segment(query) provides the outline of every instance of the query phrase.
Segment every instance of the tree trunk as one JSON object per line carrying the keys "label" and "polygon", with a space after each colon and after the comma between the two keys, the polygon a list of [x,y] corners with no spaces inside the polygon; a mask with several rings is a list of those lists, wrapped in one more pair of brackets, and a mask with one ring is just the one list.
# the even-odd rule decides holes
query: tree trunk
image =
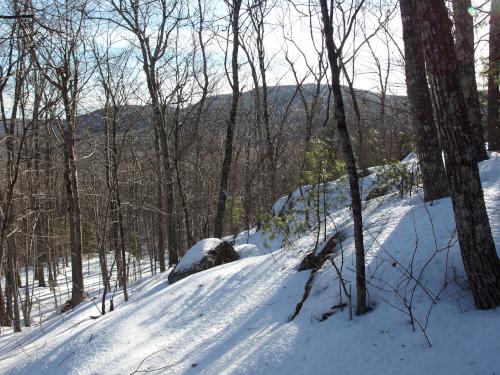
{"label": "tree trunk", "polygon": [[125,237],[123,221],[123,216],[121,212],[121,203],[120,196],[118,192],[116,192],[117,207],[118,219],[118,224],[120,242],[119,242],[121,254],[122,272],[121,276],[122,278],[122,285],[124,297],[124,301],[127,302],[128,300],[128,292],[127,288],[128,280],[128,266],[126,258]]}
{"label": "tree trunk", "polygon": [[450,20],[443,0],[400,0],[411,1],[415,9],[424,38],[425,52],[427,66],[433,77],[432,81],[436,95],[436,104],[444,120],[438,122],[438,130],[440,134],[452,199],[459,242],[465,270],[469,280],[476,307],[480,309],[489,309],[500,305],[500,261],[497,256],[485,205],[475,152],[472,142],[472,134],[466,109],[466,103],[461,89],[459,67],[455,52]]}
{"label": "tree trunk", "polygon": [[361,200],[357,169],[353,152],[346,124],[345,111],[340,82],[339,52],[335,45],[333,37],[333,25],[328,11],[327,0],[320,0],[324,35],[332,77],[332,88],[335,106],[335,116],[336,126],[339,133],[347,169],[352,203],[351,203],[354,225],[355,253],[356,253],[356,283],[357,299],[356,314],[361,315],[367,311],[366,298],[365,259],[363,239]]}
{"label": "tree trunk", "polygon": [[43,250],[41,247],[37,247],[34,252],[36,259],[36,270],[35,274],[36,274],[35,280],[36,278],[38,281],[38,286],[41,287],[46,287],[46,284],[44,274],[44,269],[43,264],[44,266],[45,255]]}
{"label": "tree trunk", "polygon": [[480,104],[476,81],[474,49],[474,30],[473,17],[467,12],[471,6],[471,0],[453,0],[453,15],[455,26],[455,48],[457,56],[462,87],[465,98],[467,111],[472,133],[472,138],[477,161],[482,161],[488,158],[486,151]]}
{"label": "tree trunk", "polygon": [[490,151],[500,151],[500,120],[499,116],[500,98],[499,86],[500,76],[500,0],[492,0],[491,4],[490,25],[489,52],[488,88],[488,100],[487,104],[488,124],[488,147]]}
{"label": "tree trunk", "polygon": [[414,118],[414,123],[417,151],[422,178],[425,202],[442,198],[449,195],[449,190],[442,158],[437,131],[434,121],[431,98],[425,71],[425,60],[421,32],[414,17],[415,13],[411,3],[403,0],[400,4],[402,21],[405,58],[405,68],[408,97]]}
{"label": "tree trunk", "polygon": [[[2,86],[0,90],[0,98],[1,120],[4,125],[6,154],[6,178],[7,182],[6,191],[2,193],[2,199],[0,227],[0,270],[4,262],[4,246],[9,251],[14,252],[11,256],[16,255],[12,245],[8,242],[13,240],[13,233],[9,238],[8,235],[12,228],[14,215],[13,211],[13,207],[15,187],[19,176],[20,158],[27,132],[23,131],[21,137],[16,137],[16,131],[18,132],[16,120],[21,96],[21,89],[25,78],[24,73],[25,68],[20,59],[17,71],[15,75],[14,94],[14,99],[12,105],[11,120],[7,122],[4,100],[2,91],[5,86]],[[9,253],[7,255],[6,286],[5,301],[0,292],[0,318],[7,324],[13,322],[12,297],[13,299],[12,290],[10,283],[15,283],[14,287],[16,294],[14,297],[16,298],[15,306],[17,306],[17,285],[15,272],[10,269],[12,265],[9,260]],[[16,153],[16,139],[18,140]],[[15,321],[13,326],[18,327]],[[2,319],[2,314],[6,317]]]}
{"label": "tree trunk", "polygon": [[[40,87],[35,88],[33,115],[31,121],[34,134],[32,146],[35,172],[35,178],[31,177],[28,180],[31,206],[36,208],[35,217],[34,238],[34,242],[33,250],[36,257],[36,277],[39,287],[46,287],[44,271],[44,262],[46,262],[46,246],[43,245],[47,242],[43,241],[42,230],[42,223],[40,223],[38,215],[41,215],[41,205],[39,197],[39,182],[41,182],[40,163],[41,148],[40,137],[40,133],[39,110],[41,98]],[[27,169],[30,169],[27,164]],[[26,228],[27,232],[28,234],[28,228]]]}
{"label": "tree trunk", "polygon": [[[256,23],[257,41],[257,53],[262,84],[262,103],[258,105],[262,107],[262,117],[264,125],[266,144],[267,166],[269,177],[267,182],[268,186],[268,193],[270,196],[271,205],[277,199],[276,192],[276,184],[277,174],[276,157],[272,138],[271,129],[269,110],[268,91],[266,75],[265,55],[265,51],[263,39],[265,34],[264,29],[264,15],[266,11],[264,2],[259,2],[259,6],[256,11],[259,15],[257,19],[253,22]],[[256,109],[260,112],[260,107]]]}
{"label": "tree trunk", "polygon": [[225,151],[221,174],[220,186],[219,190],[216,215],[214,225],[214,237],[221,238],[223,234],[225,209],[226,204],[229,175],[231,168],[233,149],[233,141],[239,102],[239,82],[238,61],[239,39],[239,16],[242,0],[234,0],[233,4],[231,25],[232,23],[233,39],[232,64],[232,100],[226,134]]}
{"label": "tree trunk", "polygon": [[117,137],[117,130],[119,118],[119,109],[114,100],[111,110],[111,150],[111,197],[113,204],[113,221],[114,225],[115,241],[117,249],[118,258],[120,259],[121,267],[121,271],[118,275],[121,279],[121,285],[123,289],[124,301],[128,302],[128,293],[127,289],[128,277],[126,255],[124,228],[121,202],[119,184],[118,174],[120,151],[118,148]]}
{"label": "tree trunk", "polygon": [[[175,201],[173,171],[170,163],[164,167],[168,169],[168,171],[165,175],[166,202],[167,208],[167,232],[168,248],[169,260],[168,262],[169,266],[175,266],[179,261],[179,250],[178,245],[176,224]],[[165,158],[169,157],[166,154]],[[164,160],[164,164],[166,163]]]}
{"label": "tree trunk", "polygon": [[[47,213],[45,216],[44,224],[46,241],[46,248],[48,272],[49,284],[50,288],[54,292],[57,285],[57,267],[52,267],[55,263],[54,260],[57,259],[56,249],[54,239],[54,224],[55,220],[54,218],[56,206],[52,200],[48,199],[46,203],[47,207]],[[49,126],[46,126],[45,133],[45,191],[50,192],[54,182],[52,168],[51,169],[52,151],[51,132]]]}
{"label": "tree trunk", "polygon": [[[157,248],[158,259],[160,267],[160,272],[164,272],[166,270],[165,261],[164,236],[164,227],[163,212],[164,208],[163,201],[162,174],[161,169],[157,169],[157,189],[156,193],[157,197],[157,207],[156,220]],[[155,145],[155,154],[156,152],[155,161],[159,167],[161,163],[160,156],[160,149],[158,137],[158,132],[156,128],[155,131],[154,143]]]}
{"label": "tree trunk", "polygon": [[[11,321],[9,316],[6,312],[6,307],[1,283],[0,281],[0,326],[5,326],[9,327],[11,325]],[[1,281],[1,277],[0,280]]]}
{"label": "tree trunk", "polygon": [[358,150],[357,154],[358,165],[361,171],[365,171],[367,167],[366,158],[366,152],[364,142],[364,136],[362,127],[362,123],[361,114],[354,86],[353,80],[348,76],[347,71],[344,64],[342,64],[342,70],[346,79],[355,117],[356,134],[358,142]]}
{"label": "tree trunk", "polygon": [[[163,185],[166,195],[166,213],[165,218],[167,230],[167,234],[169,261],[168,262],[169,266],[177,264],[179,260],[178,245],[176,231],[175,198],[174,191],[173,170],[170,160],[167,135],[165,127],[165,115],[163,112],[157,96],[158,92],[155,83],[156,77],[153,72],[155,68],[151,67],[149,71],[148,83],[148,85],[153,103],[153,118],[155,129],[157,133],[164,173],[163,178]],[[163,253],[158,256],[164,256]]]}
{"label": "tree trunk", "polygon": [[22,307],[24,322],[25,327],[30,327],[31,325],[31,316],[32,302],[32,298],[30,297],[29,278],[29,272],[28,267],[25,266],[25,275],[24,302],[22,305]]}
{"label": "tree trunk", "polygon": [[19,307],[18,292],[18,281],[19,283],[17,268],[17,252],[16,245],[14,241],[14,237],[13,235],[7,238],[7,275],[6,279],[8,294],[7,292],[8,304],[7,302],[8,309],[8,313],[12,322],[13,326],[15,332],[21,332],[21,323]]}
{"label": "tree trunk", "polygon": [[65,164],[64,177],[66,189],[67,211],[69,220],[70,233],[70,237],[72,280],[72,288],[71,307],[75,307],[84,300],[84,286],[82,266],[82,249],[81,226],[80,204],[79,200],[78,187],[74,149],[74,133],[72,129],[74,125],[68,124],[68,128],[65,135],[64,160]]}
{"label": "tree trunk", "polygon": [[179,167],[179,142],[180,122],[179,118],[180,114],[180,105],[182,98],[179,96],[177,101],[178,103],[175,110],[174,133],[174,149],[173,162],[176,178],[179,196],[183,214],[184,218],[184,222],[186,234],[186,239],[187,249],[191,248],[195,243],[193,237],[193,233],[191,227],[191,222],[188,209],[187,202],[186,194],[183,187],[181,175]]}
{"label": "tree trunk", "polygon": [[176,265],[179,261],[178,244],[177,240],[176,229],[175,200],[173,174],[169,153],[167,135],[165,128],[165,116],[158,101],[154,100],[153,104],[154,108],[155,124],[158,132],[159,142],[161,148],[162,162],[164,170],[163,182],[166,195],[166,218],[167,234],[169,261],[168,262],[169,266]]}
{"label": "tree trunk", "polygon": [[64,178],[66,189],[67,212],[69,219],[72,280],[72,288],[71,307],[75,307],[84,300],[84,283],[82,265],[82,240],[81,215],[77,168],[75,156],[76,103],[75,99],[77,95],[75,91],[74,81],[70,83],[71,74],[69,66],[67,65],[57,70],[60,82],[59,88],[61,92],[65,112],[64,151]]}

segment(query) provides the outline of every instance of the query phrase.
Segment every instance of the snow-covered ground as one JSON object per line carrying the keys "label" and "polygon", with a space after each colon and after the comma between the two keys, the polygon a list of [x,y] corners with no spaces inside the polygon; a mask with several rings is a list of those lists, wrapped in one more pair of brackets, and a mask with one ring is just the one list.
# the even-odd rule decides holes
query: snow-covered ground
{"label": "snow-covered ground", "polygon": [[[354,279],[352,226],[349,208],[343,203],[327,211],[326,232],[315,227],[297,234],[287,232],[272,237],[254,229],[233,237],[243,259],[187,277],[169,287],[166,274],[146,277],[134,285],[129,302],[117,304],[115,311],[94,319],[99,313],[93,300],[87,301],[73,311],[50,318],[19,334],[8,333],[0,336],[0,373],[19,374],[130,374],[134,373],[175,374],[493,374],[500,374],[500,311],[476,311],[468,289],[456,238],[451,202],[448,198],[424,205],[418,191],[402,199],[397,192],[370,200],[365,204],[364,218],[369,298],[372,311],[349,321],[348,308],[331,308],[341,303],[339,277],[331,263],[326,263],[316,276],[310,295],[296,319],[289,321],[301,297],[310,271],[297,272],[297,266],[308,251],[313,250],[319,233],[319,244],[338,231],[343,232],[341,247],[334,257],[348,288]],[[480,164],[486,203],[498,251],[500,248],[500,155],[494,154],[491,159]],[[89,278],[98,276],[98,265],[89,266]],[[286,205],[284,197],[274,208]]]}

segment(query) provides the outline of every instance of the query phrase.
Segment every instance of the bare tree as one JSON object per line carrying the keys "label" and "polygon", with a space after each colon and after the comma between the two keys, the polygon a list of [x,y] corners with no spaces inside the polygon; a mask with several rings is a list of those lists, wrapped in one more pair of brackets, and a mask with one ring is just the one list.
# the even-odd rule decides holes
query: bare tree
{"label": "bare tree", "polygon": [[358,174],[356,164],[346,123],[345,111],[340,82],[341,69],[339,65],[339,59],[342,53],[342,50],[351,30],[355,19],[365,0],[352,2],[351,3],[353,11],[346,23],[347,24],[342,41],[337,47],[334,40],[332,15],[333,9],[328,7],[327,0],[320,0],[324,36],[331,73],[331,83],[334,101],[335,111],[335,120],[343,151],[347,169],[349,181],[351,198],[352,202],[351,207],[353,215],[356,262],[356,286],[357,294],[356,315],[364,314],[367,310],[366,299],[365,258],[363,239],[363,232],[361,198],[360,194]]}
{"label": "bare tree", "polygon": [[[3,249],[5,245],[7,256],[5,282],[5,299],[6,297],[5,316],[1,316],[4,325],[12,324],[16,333],[21,331],[18,287],[20,281],[18,277],[18,254],[15,240],[13,224],[15,214],[14,203],[15,187],[19,178],[23,148],[25,143],[27,127],[18,125],[18,111],[23,104],[24,88],[27,68],[26,63],[26,46],[24,42],[24,38],[20,37],[22,33],[21,26],[16,23],[12,27],[11,41],[13,44],[9,50],[8,56],[8,71],[14,72],[14,95],[11,112],[10,120],[7,119],[3,91],[7,82],[8,76],[3,81],[0,87],[0,100],[2,120],[6,137],[6,169],[7,183],[6,192],[2,192],[3,200],[0,238],[1,264],[4,258]],[[21,127],[22,134],[20,140],[17,140],[18,127]],[[13,57],[18,54],[18,59]],[[1,303],[4,298],[0,298]]]}
{"label": "bare tree", "polygon": [[[14,137],[14,123],[8,119],[4,92],[5,93],[8,82],[16,68],[18,62],[15,56],[15,38],[17,31],[17,23],[12,23],[7,29],[1,45],[2,51],[2,61],[0,69],[0,103],[1,117],[5,136],[6,160],[6,172],[7,182],[6,187],[0,186],[0,197],[2,201],[2,205],[0,213],[0,267],[3,265],[5,257],[5,241],[10,232],[13,219],[13,206],[14,190],[19,174],[19,162],[16,162],[15,144]],[[6,304],[8,301],[4,297],[2,289],[0,285],[0,324],[3,326],[10,326],[12,321],[6,309]],[[13,104],[13,110],[15,107],[15,100]]]}
{"label": "bare tree", "polygon": [[[92,72],[86,62],[85,48],[86,6],[86,1],[76,1],[69,4],[58,4],[54,6],[55,12],[43,14],[50,26],[40,27],[34,35],[35,39],[32,43],[32,53],[38,69],[43,72],[45,79],[60,93],[64,115],[64,123],[60,125],[60,131],[64,140],[64,177],[66,193],[67,212],[69,221],[72,268],[72,296],[68,307],[74,307],[84,300],[84,283],[82,267],[82,254],[83,250],[82,237],[81,207],[78,177],[77,161],[75,152],[76,144],[75,139],[79,97],[83,87]],[[46,38],[47,31],[52,37]],[[34,24],[32,30],[36,30]]]}
{"label": "bare tree", "polygon": [[231,61],[232,79],[229,79],[229,73],[227,73],[232,90],[232,98],[229,118],[227,124],[224,157],[221,174],[219,191],[217,203],[217,209],[214,224],[214,236],[219,238],[222,237],[224,228],[224,218],[226,206],[229,176],[231,169],[231,165],[233,157],[233,144],[239,100],[240,91],[239,84],[239,76],[238,55],[240,42],[239,39],[239,23],[242,0],[233,0],[233,3],[226,3],[230,9],[230,20],[232,32],[232,54]]}
{"label": "bare tree", "polygon": [[[119,283],[122,287],[125,301],[128,300],[127,282],[128,282],[124,223],[122,201],[119,185],[119,169],[122,159],[125,138],[130,127],[120,127],[122,113],[127,103],[128,95],[127,87],[131,85],[124,76],[129,73],[126,68],[131,51],[126,51],[120,55],[114,56],[110,55],[110,44],[108,44],[103,52],[99,52],[99,47],[94,44],[93,48],[97,62],[98,80],[102,88],[105,98],[105,103],[103,107],[105,135],[106,174],[105,178],[108,191],[108,205],[106,209],[106,217],[110,213],[112,240],[115,250],[115,259]],[[105,276],[103,279],[106,292],[109,277]],[[119,136],[119,130],[122,134],[121,140]],[[106,268],[105,262],[101,267]],[[107,227],[107,221],[103,224]]]}
{"label": "bare tree", "polygon": [[[118,14],[121,21],[116,21],[123,28],[131,32],[136,38],[141,52],[143,70],[146,76],[147,85],[152,105],[154,124],[157,132],[161,149],[162,161],[164,172],[163,181],[166,192],[166,199],[167,211],[166,218],[169,262],[169,266],[178,263],[179,253],[176,231],[174,176],[173,165],[170,154],[166,120],[167,116],[165,102],[173,97],[173,91],[162,98],[161,85],[161,67],[163,58],[170,59],[174,57],[167,53],[172,42],[172,38],[177,31],[179,24],[183,19],[181,3],[178,1],[156,0],[143,5],[136,1],[110,0],[113,9]],[[164,253],[160,252],[159,257],[163,257]],[[159,17],[159,23],[155,23]]]}

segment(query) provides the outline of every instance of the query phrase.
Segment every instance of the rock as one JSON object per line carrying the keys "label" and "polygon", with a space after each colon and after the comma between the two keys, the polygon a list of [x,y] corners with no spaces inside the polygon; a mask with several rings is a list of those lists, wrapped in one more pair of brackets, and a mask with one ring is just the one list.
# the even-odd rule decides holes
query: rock
{"label": "rock", "polygon": [[[186,253],[185,258],[188,257],[188,262],[183,262],[184,257],[181,261],[168,276],[169,283],[172,284],[192,274],[200,272],[223,264],[232,262],[240,258],[238,254],[229,242],[218,240],[218,245],[216,239],[209,239],[207,240],[203,240],[196,244]],[[210,244],[211,245],[216,247],[209,248]]]}
{"label": "rock", "polygon": [[311,270],[311,273],[308,280],[305,285],[303,295],[301,301],[296,306],[294,314],[290,317],[290,322],[299,314],[304,303],[307,299],[311,290],[317,273],[328,259],[336,252],[338,243],[342,240],[343,232],[336,232],[333,236],[328,239],[319,249],[313,250],[306,255],[299,266],[298,271]]}
{"label": "rock", "polygon": [[298,271],[311,270],[319,270],[329,257],[337,250],[337,246],[342,236],[342,232],[337,232],[331,237],[321,246],[315,251],[308,252],[298,267]]}

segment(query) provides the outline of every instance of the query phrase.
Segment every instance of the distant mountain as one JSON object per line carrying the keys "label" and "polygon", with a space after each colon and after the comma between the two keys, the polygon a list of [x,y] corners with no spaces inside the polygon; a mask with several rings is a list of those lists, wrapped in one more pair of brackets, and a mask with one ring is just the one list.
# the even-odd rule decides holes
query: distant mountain
{"label": "distant mountain", "polygon": [[[268,88],[269,109],[272,119],[277,122],[290,104],[290,112],[287,124],[298,124],[304,122],[304,110],[301,96],[297,91],[297,85],[282,85]],[[209,97],[206,103],[205,126],[220,127],[225,124],[231,101],[231,94],[222,94]],[[134,131],[144,131],[149,129],[152,121],[151,117],[152,113],[150,106],[126,106],[121,109],[120,113],[121,119],[120,124],[126,128],[133,125]],[[380,109],[380,95],[366,90],[356,90],[356,95],[363,120],[371,127],[377,127]],[[78,133],[98,133],[104,131],[105,114],[102,109],[78,117]],[[385,101],[386,119],[393,120],[407,114],[407,98],[403,96],[387,95]],[[253,108],[255,97],[255,91],[251,90],[241,94],[241,98],[239,114],[240,123],[242,118],[247,119]],[[322,126],[326,113],[328,97],[328,88],[325,84],[320,89],[320,96],[318,114],[315,118],[314,127]],[[348,118],[354,118],[354,112],[351,97],[347,88],[343,86],[343,92]],[[306,84],[302,86],[302,91],[307,102],[311,102],[316,88],[315,84]],[[185,109],[186,112],[192,112],[192,106]],[[333,105],[333,98],[330,98],[330,105]]]}
{"label": "distant mountain", "polygon": [[[119,130],[124,130],[132,126],[136,129],[145,129],[149,128],[151,121],[151,108],[148,106],[144,106],[128,105],[130,106],[121,107],[119,113],[120,117],[119,126],[122,128]],[[77,120],[78,133],[95,133],[104,132],[106,116],[104,109],[99,109],[84,115],[80,115]]]}
{"label": "distant mountain", "polygon": [[[291,101],[288,123],[292,124],[304,122],[304,111],[301,97],[297,91],[297,85],[282,85],[268,87],[269,109],[272,117],[277,122]],[[152,114],[150,106],[129,105],[120,109],[120,125],[123,130],[133,126],[134,131],[145,131],[150,129]],[[207,112],[205,116],[207,119],[206,124],[219,127],[225,124],[231,101],[231,94],[222,94],[209,97],[206,103]],[[380,95],[366,90],[355,90],[362,117],[372,127],[376,127],[380,110]],[[77,122],[78,134],[93,134],[103,132],[106,117],[102,108],[79,116]],[[407,98],[403,96],[386,95],[386,118],[399,117],[407,112]],[[253,108],[255,97],[255,91],[251,90],[241,94],[239,118],[247,118]],[[315,122],[315,127],[322,126],[326,113],[328,94],[328,88],[325,84],[320,87],[321,96],[318,111]],[[343,86],[343,93],[348,118],[353,118],[354,114],[351,97],[347,88]],[[316,88],[314,84],[303,84],[302,89],[307,102],[311,102]],[[4,136],[4,128],[0,126],[0,136]],[[192,106],[185,109],[188,113],[192,109]],[[334,105],[332,97],[330,105]]]}

